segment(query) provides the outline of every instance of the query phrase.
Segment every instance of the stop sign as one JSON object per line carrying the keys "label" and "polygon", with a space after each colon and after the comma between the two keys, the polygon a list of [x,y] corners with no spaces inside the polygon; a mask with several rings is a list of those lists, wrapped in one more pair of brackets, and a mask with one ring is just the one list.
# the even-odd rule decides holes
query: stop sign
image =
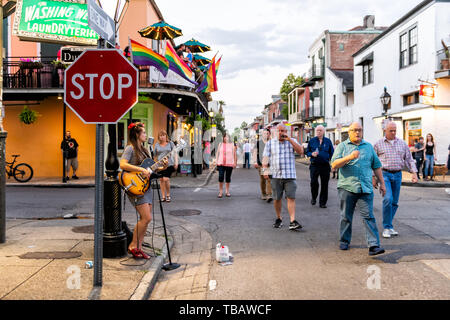
{"label": "stop sign", "polygon": [[85,124],[98,124],[117,123],[138,101],[138,82],[139,72],[117,49],[100,49],[98,50],[85,50],[65,72],[64,91],[64,101],[79,117]]}

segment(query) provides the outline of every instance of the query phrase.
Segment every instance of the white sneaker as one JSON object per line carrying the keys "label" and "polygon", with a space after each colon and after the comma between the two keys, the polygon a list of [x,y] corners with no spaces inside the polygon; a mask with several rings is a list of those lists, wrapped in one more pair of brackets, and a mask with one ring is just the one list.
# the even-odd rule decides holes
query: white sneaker
{"label": "white sneaker", "polygon": [[391,237],[391,233],[390,229],[384,229],[382,235],[384,238],[389,238]]}
{"label": "white sneaker", "polygon": [[392,229],[389,229],[391,235],[394,236],[398,236],[399,234],[396,230]]}

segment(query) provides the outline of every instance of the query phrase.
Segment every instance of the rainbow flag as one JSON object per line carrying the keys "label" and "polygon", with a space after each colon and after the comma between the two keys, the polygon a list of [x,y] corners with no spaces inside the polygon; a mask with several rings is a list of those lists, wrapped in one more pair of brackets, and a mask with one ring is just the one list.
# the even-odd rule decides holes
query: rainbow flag
{"label": "rainbow flag", "polygon": [[217,76],[221,60],[222,56],[217,60],[216,65],[216,76]]}
{"label": "rainbow flag", "polygon": [[166,44],[166,51],[165,56],[166,58],[169,62],[169,69],[171,70],[193,84],[197,84],[196,82],[191,80],[193,76],[193,72],[192,71],[188,66],[178,55],[174,49],[169,41],[167,41]]}
{"label": "rainbow flag", "polygon": [[143,45],[131,39],[130,40],[130,45],[132,60],[133,64],[144,66],[153,66],[165,76],[167,75],[169,68],[169,62],[166,58]]}
{"label": "rainbow flag", "polygon": [[[216,62],[214,57],[211,62],[209,66],[208,70],[205,74],[204,80],[203,81],[200,85],[196,91],[199,92],[213,92],[218,91],[216,76],[216,74],[218,70],[218,66]],[[220,58],[218,62],[220,66]]]}

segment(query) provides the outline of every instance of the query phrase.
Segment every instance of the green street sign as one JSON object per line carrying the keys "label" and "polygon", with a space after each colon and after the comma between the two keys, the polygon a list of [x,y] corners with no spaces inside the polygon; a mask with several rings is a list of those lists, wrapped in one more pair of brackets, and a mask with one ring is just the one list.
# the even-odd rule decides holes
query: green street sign
{"label": "green street sign", "polygon": [[72,44],[97,45],[98,34],[88,26],[88,9],[83,0],[60,0],[56,1],[28,0],[18,0],[16,8],[16,12],[13,29],[13,34],[17,36],[22,40],[40,42],[47,42]]}
{"label": "green street sign", "polygon": [[326,128],[327,127],[327,123],[313,123],[312,126],[312,128],[316,128],[317,126],[321,125]]}

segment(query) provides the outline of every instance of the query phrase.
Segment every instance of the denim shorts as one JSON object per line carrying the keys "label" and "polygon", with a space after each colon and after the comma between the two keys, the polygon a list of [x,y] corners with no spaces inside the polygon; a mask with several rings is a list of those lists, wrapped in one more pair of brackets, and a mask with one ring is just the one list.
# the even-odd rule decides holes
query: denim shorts
{"label": "denim shorts", "polygon": [[134,207],[144,204],[152,204],[153,196],[153,190],[151,187],[141,196],[134,196],[127,194],[128,198],[130,202]]}
{"label": "denim shorts", "polygon": [[291,199],[295,199],[296,198],[296,194],[297,184],[295,179],[278,179],[272,178],[271,180],[271,184],[273,196],[274,201],[275,200],[281,200],[283,195],[283,192],[285,192],[287,198]]}

